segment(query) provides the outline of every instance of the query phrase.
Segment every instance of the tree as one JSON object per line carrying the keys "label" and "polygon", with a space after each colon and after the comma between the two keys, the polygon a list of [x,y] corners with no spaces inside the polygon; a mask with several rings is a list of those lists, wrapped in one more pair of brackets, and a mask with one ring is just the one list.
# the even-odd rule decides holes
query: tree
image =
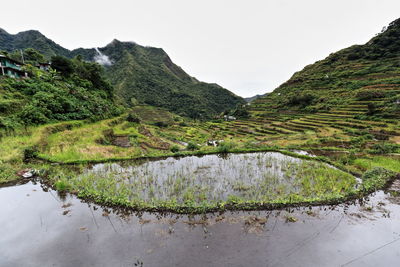
{"label": "tree", "polygon": [[71,61],[73,65],[75,73],[82,79],[84,79],[90,81],[96,89],[99,89],[105,91],[110,96],[112,95],[113,89],[111,85],[104,77],[104,68],[100,65],[97,63],[93,63],[84,61],[78,56]]}
{"label": "tree", "polygon": [[376,107],[374,103],[368,103],[368,110],[367,114],[370,115],[374,115],[376,112]]}
{"label": "tree", "polygon": [[36,50],[32,48],[28,48],[23,51],[24,59],[26,62],[33,63],[43,63],[45,60],[44,56]]}
{"label": "tree", "polygon": [[246,105],[239,104],[235,110],[234,111],[232,115],[236,117],[237,118],[248,118],[250,117],[250,113],[249,112],[246,108]]}
{"label": "tree", "polygon": [[74,68],[72,63],[69,59],[62,56],[53,56],[51,59],[51,67],[59,72],[64,76],[67,77],[71,75],[74,71]]}

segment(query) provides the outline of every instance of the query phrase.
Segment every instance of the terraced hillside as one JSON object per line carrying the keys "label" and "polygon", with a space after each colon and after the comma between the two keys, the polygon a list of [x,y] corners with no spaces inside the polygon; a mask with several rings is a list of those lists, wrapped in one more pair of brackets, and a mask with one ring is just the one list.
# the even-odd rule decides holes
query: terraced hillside
{"label": "terraced hillside", "polygon": [[286,82],[271,93],[255,100],[247,105],[247,109],[251,115],[249,119],[242,120],[229,123],[219,129],[227,134],[234,134],[239,137],[253,138],[259,142],[272,145],[300,145],[304,147],[318,147],[336,149],[369,149],[383,143],[400,144],[400,20],[396,20],[390,24],[388,28],[366,44],[353,46],[330,55],[325,59],[308,66],[296,73]]}
{"label": "terraced hillside", "polygon": [[[190,143],[196,144],[198,150],[206,153],[223,149],[243,150],[276,148],[330,151],[351,151],[355,153],[388,153],[398,151],[400,143],[400,124],[398,120],[388,119],[377,121],[356,118],[364,112],[366,104],[355,101],[353,104],[337,108],[335,112],[310,114],[292,113],[277,114],[267,113],[259,113],[247,120],[195,122],[174,115],[165,110],[144,106],[139,106],[134,109],[136,113],[141,118],[140,122],[131,121],[128,115],[113,119],[98,122],[74,124],[74,126],[48,126],[50,130],[43,130],[45,136],[36,138],[37,142],[22,142],[18,140],[25,140],[36,131],[33,129],[22,132],[20,137],[12,136],[3,138],[1,147],[0,160],[16,160],[21,157],[25,147],[36,147],[41,157],[55,162],[95,161],[122,158],[132,158],[146,156],[161,156],[177,152],[192,153],[186,145]],[[215,139],[226,148],[214,147],[209,143]],[[10,149],[10,145],[14,143],[19,145]],[[12,154],[15,158],[10,158]]]}
{"label": "terraced hillside", "polygon": [[365,44],[353,46],[332,54],[322,60],[308,66],[293,75],[290,79],[268,95],[252,102],[250,110],[256,114],[268,111],[275,112],[283,110],[312,113],[319,113],[322,118],[326,115],[330,118],[352,118],[357,115],[358,119],[364,120],[384,118],[390,118],[395,119],[400,117],[400,18],[390,24],[388,28]]}
{"label": "terraced hillside", "polygon": [[[3,137],[0,143],[0,161],[4,163],[1,172],[5,182],[17,178],[12,175],[16,170],[38,168],[53,172],[48,181],[59,190],[78,190],[81,197],[92,197],[97,196],[96,201],[102,202],[105,198],[108,204],[119,205],[126,195],[117,194],[113,188],[103,183],[104,189],[93,191],[98,178],[81,181],[76,185],[70,174],[63,169],[54,170],[51,166],[61,166],[72,163],[79,168],[89,163],[114,161],[139,158],[192,155],[199,155],[232,152],[281,151],[286,154],[313,160],[329,162],[338,168],[359,176],[375,175],[373,180],[366,180],[359,192],[362,196],[384,186],[388,178],[381,180],[381,175],[389,171],[400,172],[399,151],[400,123],[392,119],[376,121],[356,118],[363,113],[367,104],[359,101],[353,103],[336,108],[334,112],[309,114],[289,112],[283,113],[253,112],[252,117],[246,120],[226,121],[217,120],[205,122],[198,122],[174,115],[165,110],[146,106],[137,106],[133,110],[140,120],[127,113],[115,118],[94,122],[74,121],[29,128]],[[336,184],[329,178],[329,182],[337,193],[325,199],[324,189],[317,190],[318,201],[342,201],[352,194],[352,186]],[[313,179],[324,185],[327,178],[325,171],[312,174]],[[294,153],[311,153],[313,157],[295,155]],[[289,203],[294,199],[290,197],[282,202]],[[103,196],[112,196],[112,202]],[[193,211],[202,211],[203,205]],[[227,157],[225,153],[218,157]],[[310,197],[307,201],[316,200]],[[60,163],[53,165],[48,162]],[[300,201],[305,198],[296,198]]]}
{"label": "terraced hillside", "polygon": [[[271,93],[248,104],[238,106],[228,114],[243,118],[227,122],[222,119],[200,120],[174,114],[169,108],[135,104],[121,116],[97,121],[81,120],[21,128],[11,132],[4,132],[0,144],[0,183],[18,179],[15,174],[24,170],[42,170],[50,174],[47,182],[61,191],[78,192],[79,196],[93,199],[100,203],[133,207],[167,208],[181,212],[174,201],[155,206],[154,203],[132,202],[126,193],[130,189],[115,182],[122,180],[118,171],[105,180],[89,175],[82,180],[64,166],[71,163],[78,169],[96,162],[119,161],[130,159],[173,156],[217,154],[221,157],[230,157],[226,153],[279,151],[283,154],[306,159],[309,170],[314,169],[313,160],[322,161],[362,178],[358,187],[354,188],[357,178],[347,175],[350,179],[348,184],[338,183],[323,170],[310,173],[312,179],[297,181],[312,189],[320,188],[311,198],[292,194],[280,200],[279,204],[284,206],[293,203],[339,203],[345,200],[363,197],[379,189],[383,189],[400,171],[400,94],[400,62],[398,56],[400,49],[400,21],[396,21],[385,31],[363,46],[356,46],[341,51],[298,72],[287,82]],[[210,206],[204,202],[205,198],[201,196],[196,204],[191,196],[198,188],[185,191],[187,210],[198,204],[196,212],[212,207],[222,207],[244,203],[240,199],[231,198],[224,205]],[[178,178],[173,176],[174,190],[179,193],[181,186]],[[331,184],[330,195],[326,195],[326,188],[318,186]],[[283,191],[277,187],[274,193],[280,195]],[[250,164],[245,164],[243,170],[252,168]],[[239,186],[240,190],[246,191],[246,187]],[[240,177],[246,178],[244,171]],[[153,181],[148,185],[153,189]],[[287,168],[283,165],[275,168]],[[260,167],[265,163],[259,161]],[[243,209],[242,204],[236,208]]]}

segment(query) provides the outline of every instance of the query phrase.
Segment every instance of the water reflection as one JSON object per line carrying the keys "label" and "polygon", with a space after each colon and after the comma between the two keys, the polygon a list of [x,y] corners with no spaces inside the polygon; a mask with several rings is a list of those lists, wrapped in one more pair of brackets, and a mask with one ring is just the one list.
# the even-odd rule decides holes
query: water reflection
{"label": "water reflection", "polygon": [[[180,215],[164,213],[134,213],[106,208],[90,203],[85,203],[73,196],[66,194],[62,200],[56,192],[38,183],[29,182],[22,185],[0,188],[0,266],[134,266],[143,262],[143,266],[318,266],[397,266],[399,259],[398,249],[400,242],[400,210],[398,193],[399,183],[395,182],[388,194],[378,192],[362,203],[332,207],[301,208],[269,211],[241,212],[234,212],[194,215]],[[288,216],[296,218],[296,222],[288,221]]]}
{"label": "water reflection", "polygon": [[317,179],[318,173],[313,173],[318,170],[329,170],[331,174],[345,177],[353,180],[337,169],[333,170],[328,164],[300,159],[275,152],[262,152],[260,153],[234,154],[195,156],[191,156],[179,158],[172,157],[160,160],[144,160],[129,162],[97,164],[85,170],[79,179],[84,180],[89,179],[98,186],[99,191],[103,190],[101,186],[109,181],[117,181],[117,190],[128,189],[123,192],[128,195],[129,200],[160,201],[175,200],[178,204],[187,201],[194,201],[198,203],[205,201],[213,202],[224,201],[232,197],[238,197],[242,199],[260,201],[273,199],[287,195],[301,193],[306,182],[310,184],[318,183]]}

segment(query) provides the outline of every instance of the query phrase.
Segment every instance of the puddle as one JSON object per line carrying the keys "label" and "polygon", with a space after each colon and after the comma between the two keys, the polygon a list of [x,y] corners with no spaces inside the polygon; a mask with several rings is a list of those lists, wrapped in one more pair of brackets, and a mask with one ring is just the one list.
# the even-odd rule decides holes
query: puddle
{"label": "puddle", "polygon": [[[238,197],[243,200],[266,201],[292,194],[306,195],[311,197],[321,192],[313,191],[313,185],[319,183],[324,187],[325,192],[330,192],[331,188],[329,184],[338,180],[344,183],[339,186],[351,186],[355,178],[325,163],[301,159],[274,152],[218,155],[192,156],[177,158],[172,157],[160,160],[153,160],[129,161],[117,163],[96,164],[86,170],[76,180],[83,183],[88,179],[99,192],[104,189],[100,187],[108,181],[117,181],[115,192],[124,187],[124,193],[130,201],[135,200],[150,202],[175,200],[179,205],[189,200],[198,203],[203,201],[214,202],[226,201],[231,197]],[[331,174],[326,184],[317,176],[321,173]]]}
{"label": "puddle", "polygon": [[248,212],[233,212],[197,215],[179,215],[155,213],[130,214],[119,210],[114,210],[83,202],[72,195],[61,197],[54,191],[31,181],[25,184],[0,188],[0,266],[397,266],[400,259],[400,214],[399,197],[392,192],[399,192],[399,182],[395,183],[387,195],[381,190],[362,203],[332,207],[320,207],[283,210]]}

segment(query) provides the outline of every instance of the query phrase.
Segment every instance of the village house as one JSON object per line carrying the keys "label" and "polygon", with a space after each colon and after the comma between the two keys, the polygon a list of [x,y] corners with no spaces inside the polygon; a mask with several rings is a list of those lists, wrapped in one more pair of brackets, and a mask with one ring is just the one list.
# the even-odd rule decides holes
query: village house
{"label": "village house", "polygon": [[27,73],[21,69],[21,68],[23,64],[15,60],[11,59],[4,55],[0,54],[0,76],[7,76],[15,78],[18,78],[27,77]]}
{"label": "village house", "polygon": [[51,66],[51,63],[39,63],[35,66],[41,70],[45,71],[49,71]]}
{"label": "village house", "polygon": [[227,121],[232,121],[236,120],[236,117],[227,115],[224,115],[224,120]]}

